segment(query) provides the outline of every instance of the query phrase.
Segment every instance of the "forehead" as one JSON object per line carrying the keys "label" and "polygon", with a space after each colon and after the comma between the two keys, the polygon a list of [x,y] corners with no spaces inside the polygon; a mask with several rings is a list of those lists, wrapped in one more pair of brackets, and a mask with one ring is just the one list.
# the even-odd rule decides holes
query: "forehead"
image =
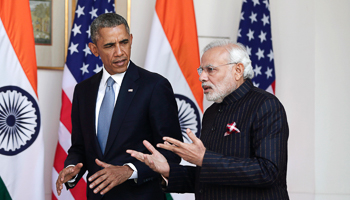
{"label": "forehead", "polygon": [[201,64],[202,66],[210,64],[214,65],[218,64],[222,64],[226,62],[228,62],[229,58],[229,54],[227,50],[223,47],[214,47],[205,52],[202,56],[201,60]]}
{"label": "forehead", "polygon": [[129,34],[127,32],[124,24],[119,25],[114,27],[106,27],[99,29],[99,35],[98,40],[108,41],[109,40],[116,40],[114,39],[120,40],[127,39],[129,38]]}

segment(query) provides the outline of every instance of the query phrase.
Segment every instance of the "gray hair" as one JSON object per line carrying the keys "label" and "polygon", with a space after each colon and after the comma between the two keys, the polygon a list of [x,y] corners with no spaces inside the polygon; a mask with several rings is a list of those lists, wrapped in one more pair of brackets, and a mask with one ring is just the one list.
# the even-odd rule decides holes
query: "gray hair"
{"label": "gray hair", "polygon": [[98,31],[102,28],[109,27],[107,28],[114,27],[124,24],[127,32],[130,36],[130,30],[127,22],[121,15],[114,13],[106,13],[100,15],[92,22],[91,27],[91,39],[95,45],[97,41],[99,36],[99,32]]}
{"label": "gray hair", "polygon": [[229,57],[229,62],[236,63],[241,63],[244,65],[244,69],[243,78],[246,79],[248,78],[251,79],[254,77],[254,73],[249,56],[249,55],[245,47],[241,43],[237,43],[233,41],[229,40],[218,40],[210,43],[204,48],[203,53],[215,47],[223,47],[228,51],[230,58]]}

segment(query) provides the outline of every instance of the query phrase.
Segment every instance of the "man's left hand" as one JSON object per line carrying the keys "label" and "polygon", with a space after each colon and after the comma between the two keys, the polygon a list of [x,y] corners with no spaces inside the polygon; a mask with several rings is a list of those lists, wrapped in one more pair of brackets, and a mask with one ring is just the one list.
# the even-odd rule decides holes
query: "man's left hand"
{"label": "man's left hand", "polygon": [[133,170],[128,166],[127,165],[123,166],[114,166],[110,164],[108,164],[97,159],[95,161],[97,165],[98,165],[105,168],[101,170],[90,176],[88,180],[92,182],[89,186],[91,189],[95,187],[96,187],[93,192],[96,193],[100,192],[101,196],[102,195],[106,193],[114,187],[120,184],[121,184],[130,178],[133,172]]}
{"label": "man's left hand", "polygon": [[206,149],[203,144],[201,140],[195,136],[190,129],[187,129],[186,132],[189,137],[192,141],[194,143],[184,143],[175,139],[168,137],[164,137],[163,140],[165,140],[164,144],[157,144],[157,147],[172,151],[178,155],[185,160],[198,166],[202,166],[203,159]]}

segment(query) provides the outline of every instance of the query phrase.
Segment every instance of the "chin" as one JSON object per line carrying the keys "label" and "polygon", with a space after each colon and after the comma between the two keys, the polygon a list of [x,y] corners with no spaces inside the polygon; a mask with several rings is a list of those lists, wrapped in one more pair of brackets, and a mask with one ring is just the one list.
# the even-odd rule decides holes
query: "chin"
{"label": "chin", "polygon": [[114,74],[124,73],[127,69],[127,67],[119,67],[117,68],[116,68],[113,70]]}

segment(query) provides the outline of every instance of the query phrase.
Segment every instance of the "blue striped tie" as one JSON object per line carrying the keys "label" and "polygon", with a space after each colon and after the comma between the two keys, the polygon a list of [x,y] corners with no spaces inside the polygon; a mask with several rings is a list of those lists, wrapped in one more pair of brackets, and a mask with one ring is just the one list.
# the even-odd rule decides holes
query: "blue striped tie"
{"label": "blue striped tie", "polygon": [[111,120],[114,108],[114,101],[115,95],[113,87],[113,85],[115,82],[113,78],[109,77],[107,81],[107,86],[105,91],[105,95],[102,102],[99,113],[98,121],[98,125],[97,136],[103,155],[105,150],[105,149],[108,137],[108,135],[110,127]]}

